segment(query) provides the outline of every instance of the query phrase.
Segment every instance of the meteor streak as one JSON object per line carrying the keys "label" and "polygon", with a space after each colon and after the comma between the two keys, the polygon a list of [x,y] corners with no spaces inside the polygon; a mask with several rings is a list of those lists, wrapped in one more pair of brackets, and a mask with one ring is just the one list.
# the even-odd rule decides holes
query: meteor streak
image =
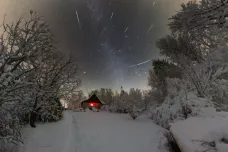
{"label": "meteor streak", "polygon": [[79,17],[77,10],[76,9],[76,14],[79,26],[79,27],[81,31],[81,25]]}
{"label": "meteor streak", "polygon": [[130,68],[134,67],[145,64],[151,61],[152,60],[148,60],[134,65],[129,66]]}

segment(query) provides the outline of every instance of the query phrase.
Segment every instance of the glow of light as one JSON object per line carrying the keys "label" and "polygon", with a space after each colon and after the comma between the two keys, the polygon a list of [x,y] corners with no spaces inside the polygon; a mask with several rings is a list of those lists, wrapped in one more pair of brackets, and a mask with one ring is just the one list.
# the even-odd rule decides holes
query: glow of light
{"label": "glow of light", "polygon": [[98,107],[99,105],[100,104],[96,103],[91,102],[90,104],[89,102],[89,106],[94,107]]}

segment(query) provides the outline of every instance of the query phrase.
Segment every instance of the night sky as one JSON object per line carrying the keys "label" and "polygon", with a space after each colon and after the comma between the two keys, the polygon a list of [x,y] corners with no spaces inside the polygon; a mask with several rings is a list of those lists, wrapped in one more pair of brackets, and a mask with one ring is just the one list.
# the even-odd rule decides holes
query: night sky
{"label": "night sky", "polygon": [[42,16],[44,16],[45,20],[49,25],[59,43],[58,46],[64,53],[73,55],[77,60],[80,67],[80,75],[83,81],[83,85],[82,89],[86,92],[98,88],[111,88],[118,91],[122,85],[126,89],[133,88],[147,89],[148,70],[152,68],[151,60],[159,57],[159,51],[155,46],[155,41],[169,32],[167,27],[168,19],[172,15],[180,8],[180,4],[188,0],[0,0],[0,21],[6,13],[8,22],[14,20],[24,13],[29,12],[31,9],[36,11]]}

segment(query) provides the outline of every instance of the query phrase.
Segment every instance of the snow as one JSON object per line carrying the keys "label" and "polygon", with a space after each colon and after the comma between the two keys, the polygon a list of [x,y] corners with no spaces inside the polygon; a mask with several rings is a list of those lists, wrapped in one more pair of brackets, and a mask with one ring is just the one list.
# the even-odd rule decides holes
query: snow
{"label": "snow", "polygon": [[122,152],[120,151],[129,152],[140,152],[138,151],[147,152],[160,152],[159,148],[160,144],[160,140],[165,130],[152,122],[152,121],[142,117],[136,120],[132,120],[129,115],[123,114],[116,114],[105,112],[74,112],[68,111],[64,113],[64,120],[56,123],[42,124],[37,125],[37,128],[33,128],[27,127],[23,129],[23,135],[25,143],[24,147],[20,147],[20,152],[77,152]]}
{"label": "snow", "polygon": [[151,114],[151,119],[152,119],[158,124],[164,127],[165,128],[169,128],[170,123],[176,122],[176,121],[185,119],[184,113],[183,111],[183,107],[187,108],[188,111],[187,118],[189,117],[198,116],[204,116],[215,115],[216,111],[211,105],[210,101],[204,98],[199,98],[194,95],[195,94],[188,93],[188,99],[186,99],[182,96],[171,97],[169,96],[166,98],[164,103],[160,106],[155,109],[152,109]]}
{"label": "snow", "polygon": [[64,115],[64,120],[61,121],[56,123],[42,124],[38,124],[36,128],[27,127],[22,130],[22,132],[24,139],[24,146],[21,146],[19,151],[22,152],[75,152],[77,149],[76,141],[78,140],[77,130],[75,129],[76,125],[74,118],[71,113],[72,112],[65,112]]}
{"label": "snow", "polygon": [[[170,129],[180,148],[183,152],[204,151],[210,148],[210,152],[215,152],[213,151],[219,150],[216,152],[227,152],[228,148],[228,143],[222,142],[222,139],[228,139],[228,119],[227,115],[226,117],[218,115],[219,116],[207,117],[193,117],[188,119],[184,121],[180,121],[172,124]],[[215,142],[215,147],[209,146],[204,142],[209,143]]]}

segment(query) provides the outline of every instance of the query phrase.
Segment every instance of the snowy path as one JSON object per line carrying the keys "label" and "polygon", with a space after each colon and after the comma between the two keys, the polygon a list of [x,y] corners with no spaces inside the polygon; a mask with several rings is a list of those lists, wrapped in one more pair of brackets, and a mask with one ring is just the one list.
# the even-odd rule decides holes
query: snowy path
{"label": "snowy path", "polygon": [[163,129],[154,124],[151,120],[144,119],[132,120],[129,115],[114,114],[108,113],[94,113],[88,112],[84,113],[82,112],[73,114],[77,121],[79,132],[80,130],[81,143],[78,148],[78,152],[159,152],[158,145],[161,133]]}
{"label": "snowy path", "polygon": [[159,152],[158,147],[159,140],[163,129],[156,125],[150,120],[144,119],[142,118],[134,121],[127,115],[115,114],[99,112],[66,112],[65,115],[64,120],[56,123],[45,124],[43,125],[38,125],[36,129],[28,128],[24,128],[24,137],[28,137],[25,140],[25,146],[20,148],[20,152],[152,152]]}
{"label": "snowy path", "polygon": [[76,124],[73,115],[72,117],[72,112],[65,112],[64,115],[64,120],[61,121],[56,123],[49,123],[45,124],[37,125],[37,128],[32,128],[28,126],[28,127],[23,129],[24,142],[25,144],[24,146],[20,147],[20,152],[77,152],[77,145],[75,144],[78,139],[77,129],[75,129]]}

